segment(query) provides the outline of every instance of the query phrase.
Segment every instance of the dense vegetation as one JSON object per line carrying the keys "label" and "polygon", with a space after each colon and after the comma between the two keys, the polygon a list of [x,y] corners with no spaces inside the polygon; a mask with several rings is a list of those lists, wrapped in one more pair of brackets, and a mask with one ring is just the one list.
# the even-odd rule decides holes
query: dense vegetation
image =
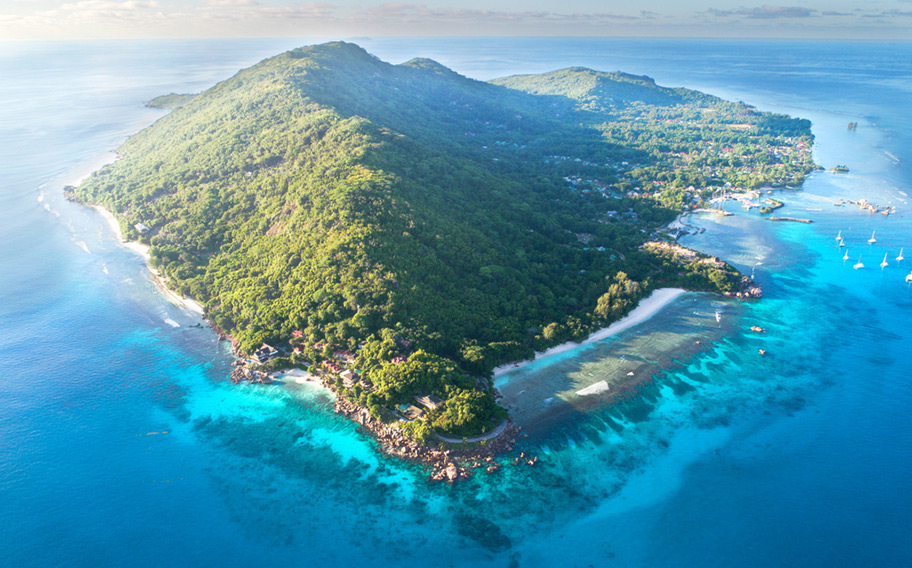
{"label": "dense vegetation", "polygon": [[808,122],[770,114],[691,91],[657,87],[650,79],[578,69],[485,83],[465,78],[427,59],[390,66],[352,44],[333,43],[294,50],[264,61],[194,97],[166,96],[155,104],[177,108],[123,144],[119,160],[95,173],[74,192],[80,201],[102,204],[116,213],[128,238],[151,244],[152,262],[178,291],[202,301],[212,322],[238,340],[241,352],[250,353],[264,341],[286,346],[294,333],[302,360],[332,359],[334,349],[354,350],[364,382],[342,392],[379,414],[418,395],[433,394],[447,402],[427,415],[426,426],[464,436],[487,427],[504,412],[494,403],[486,378],[495,364],[528,356],[536,349],[580,336],[625,314],[659,283],[711,290],[734,289],[741,277],[727,265],[690,273],[641,247],[649,233],[722,187],[796,182],[811,169]]}
{"label": "dense vegetation", "polygon": [[174,109],[182,106],[194,98],[195,95],[170,93],[170,94],[159,96],[147,102],[146,106],[151,108],[168,109]]}

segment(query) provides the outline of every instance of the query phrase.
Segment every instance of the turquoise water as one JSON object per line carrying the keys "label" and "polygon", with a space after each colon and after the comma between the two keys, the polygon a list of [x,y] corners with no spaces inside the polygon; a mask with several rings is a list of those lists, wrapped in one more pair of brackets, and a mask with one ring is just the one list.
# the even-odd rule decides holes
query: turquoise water
{"label": "turquoise water", "polygon": [[[912,264],[893,260],[902,246],[912,258],[908,194],[912,194],[912,45],[667,40],[387,39],[365,42],[367,49],[393,63],[426,55],[477,79],[577,65],[649,74],[661,83],[691,87],[813,120],[816,159],[826,167],[847,163],[850,174],[817,173],[800,192],[783,192],[784,215],[814,218],[811,225],[766,222],[733,206],[734,217],[696,217],[688,222],[708,229],[682,242],[730,260],[762,281],[767,296],[759,303],[729,305],[704,296],[684,295],[663,314],[619,336],[519,371],[503,381],[533,381],[544,390],[615,372],[622,357],[643,356],[655,378],[618,406],[589,408],[525,440],[523,449],[540,458],[539,465],[510,467],[453,487],[428,485],[420,470],[379,456],[351,423],[334,415],[328,394],[308,386],[239,387],[228,383],[229,353],[195,318],[157,293],[138,256],[120,247],[97,213],[65,202],[59,191],[105,161],[124,138],[161,115],[141,103],[165,92],[198,91],[267,56],[310,40],[285,40],[8,44],[0,55],[0,169],[0,387],[0,554],[10,566],[347,565],[369,559],[375,564],[530,566],[899,566],[911,559],[912,383],[907,360],[912,332],[912,289],[902,281]],[[889,218],[833,205],[838,198],[862,199],[898,207]],[[702,334],[707,348],[661,355],[661,347],[686,334]],[[853,259],[845,263],[833,237],[841,230]],[[860,253],[867,269],[851,269]],[[721,323],[705,316],[721,308]],[[877,267],[886,251],[891,266]],[[875,229],[878,243],[865,243]]]}

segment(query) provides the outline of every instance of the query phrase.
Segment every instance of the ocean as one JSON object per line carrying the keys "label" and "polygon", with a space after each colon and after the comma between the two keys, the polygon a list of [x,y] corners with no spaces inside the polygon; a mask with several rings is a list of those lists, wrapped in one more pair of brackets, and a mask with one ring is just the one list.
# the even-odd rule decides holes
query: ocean
{"label": "ocean", "polygon": [[[614,406],[595,406],[534,431],[521,444],[540,460],[450,486],[429,484],[421,469],[382,457],[352,423],[332,413],[332,396],[311,385],[235,386],[228,381],[231,353],[195,316],[161,295],[139,256],[122,247],[98,213],[64,200],[61,189],[114,158],[113,149],[162,114],[142,102],[168,92],[197,92],[268,56],[322,39],[285,39],[6,43],[0,49],[0,346],[0,557],[4,566],[326,566],[419,564],[429,566],[900,566],[912,564],[912,364],[912,287],[904,281],[912,260],[912,47],[910,43],[486,38],[376,38],[358,42],[381,59],[398,63],[421,55],[478,80],[576,66],[649,75],[662,85],[692,88],[813,121],[815,160],[828,169],[844,163],[849,173],[817,172],[799,189],[774,192],[786,204],[780,215],[814,219],[812,224],[766,222],[732,202],[731,217],[692,215],[686,223],[707,230],[683,237],[681,243],[727,259],[763,284],[765,298],[746,304],[704,294],[683,294],[658,315],[623,333],[498,376],[503,391],[542,399],[630,368],[652,377],[635,395]],[[862,199],[897,209],[888,217],[836,202]]]}

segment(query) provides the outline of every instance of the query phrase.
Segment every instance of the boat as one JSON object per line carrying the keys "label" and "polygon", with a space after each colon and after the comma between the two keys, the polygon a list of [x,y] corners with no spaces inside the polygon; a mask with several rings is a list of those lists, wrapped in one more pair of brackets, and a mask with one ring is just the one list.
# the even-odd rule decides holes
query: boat
{"label": "boat", "polygon": [[838,246],[840,247],[844,247],[845,245],[844,240],[841,239]]}
{"label": "boat", "polygon": [[903,253],[904,248],[901,248],[901,250],[899,254],[896,258],[896,262],[900,262],[904,260]]}
{"label": "boat", "polygon": [[875,233],[877,231],[872,231],[872,236],[868,241],[869,244],[873,244],[876,242]]}
{"label": "boat", "polygon": [[759,326],[751,326],[750,330],[757,333],[764,333],[766,330],[763,328]]}
{"label": "boat", "polygon": [[766,355],[766,350],[762,349],[758,349],[758,352],[761,357]]}
{"label": "boat", "polygon": [[720,312],[718,310],[716,311],[715,312],[715,318],[717,322],[720,322],[721,318]]}
{"label": "boat", "polygon": [[880,265],[882,269],[888,266],[887,257],[887,255],[886,252],[883,260],[880,264]]}
{"label": "boat", "polygon": [[841,234],[841,230],[840,229],[836,237],[835,236],[835,240],[840,241],[842,240]]}
{"label": "boat", "polygon": [[859,261],[852,267],[857,270],[863,268],[864,268],[864,264],[861,261],[861,256],[859,257]]}
{"label": "boat", "polygon": [[843,257],[843,260],[846,261],[849,259],[848,251],[847,249]]}
{"label": "boat", "polygon": [[912,283],[912,272],[910,272],[910,274],[906,276],[905,281],[908,283]]}

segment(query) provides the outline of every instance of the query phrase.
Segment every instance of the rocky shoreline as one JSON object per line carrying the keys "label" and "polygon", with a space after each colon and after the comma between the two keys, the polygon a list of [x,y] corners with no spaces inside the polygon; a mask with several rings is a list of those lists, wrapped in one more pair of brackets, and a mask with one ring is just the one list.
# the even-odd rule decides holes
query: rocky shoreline
{"label": "rocky shoreline", "polygon": [[230,375],[230,379],[233,384],[247,383],[250,384],[271,384],[274,382],[267,373],[254,369],[248,368],[242,361],[238,360],[233,365],[234,367]]}
{"label": "rocky shoreline", "polygon": [[[429,477],[430,481],[445,481],[449,483],[471,478],[475,470],[484,468],[488,473],[494,473],[504,466],[496,457],[513,451],[516,445],[516,440],[521,434],[521,429],[510,421],[500,435],[483,443],[476,443],[470,448],[451,449],[435,448],[417,443],[405,436],[399,428],[389,426],[371,417],[368,411],[340,397],[336,400],[335,411],[349,418],[360,425],[360,430],[371,435],[378,441],[381,451],[393,457],[428,466],[431,471]],[[523,451],[507,464],[511,465],[533,465],[538,462],[538,457],[527,456]]]}
{"label": "rocky shoreline", "polygon": [[749,280],[740,291],[732,292],[725,292],[724,295],[728,297],[734,297],[742,300],[757,299],[763,298],[762,288],[754,282]]}
{"label": "rocky shoreline", "polygon": [[[393,457],[427,466],[431,469],[430,477],[431,481],[446,481],[451,483],[472,477],[474,469],[485,468],[489,474],[497,471],[505,464],[495,460],[495,456],[513,451],[521,429],[510,421],[499,435],[483,442],[472,444],[470,448],[442,449],[446,442],[441,442],[441,449],[417,443],[404,435],[401,429],[387,425],[373,418],[366,409],[351,403],[338,395],[334,410],[358,423],[363,432],[371,434],[379,443],[380,450]],[[275,382],[270,374],[248,366],[242,357],[237,340],[220,328],[206,316],[205,309],[200,308],[202,320],[215,332],[219,339],[231,343],[236,358],[229,378],[233,384],[271,384]],[[522,464],[535,465],[538,461],[538,457],[529,457],[523,452],[507,464],[516,465]],[[150,272],[157,277],[162,290],[166,294],[175,294],[168,288],[166,283],[148,263],[148,253],[142,253],[145,258]],[[96,207],[103,215],[106,211],[110,217],[112,230],[124,241],[113,214],[102,208]],[[66,186],[63,190],[65,198],[76,203],[82,203],[74,196],[74,186]],[[323,377],[321,381],[323,386],[335,392],[335,384]]]}
{"label": "rocky shoreline", "polygon": [[[453,483],[471,478],[477,469],[483,469],[488,473],[495,473],[507,465],[522,465],[533,466],[538,463],[538,458],[522,452],[506,461],[495,458],[514,451],[517,439],[523,435],[520,427],[509,421],[501,433],[495,437],[464,448],[446,448],[446,443],[442,442],[440,448],[418,443],[407,437],[400,428],[386,424],[372,417],[367,409],[353,403],[337,395],[334,407],[335,412],[348,418],[359,425],[359,431],[376,439],[380,451],[392,457],[427,467],[430,481]],[[229,378],[235,384],[274,384],[273,380],[268,373],[247,367],[243,361],[237,360]],[[321,385],[335,392],[335,385],[322,378]]]}

